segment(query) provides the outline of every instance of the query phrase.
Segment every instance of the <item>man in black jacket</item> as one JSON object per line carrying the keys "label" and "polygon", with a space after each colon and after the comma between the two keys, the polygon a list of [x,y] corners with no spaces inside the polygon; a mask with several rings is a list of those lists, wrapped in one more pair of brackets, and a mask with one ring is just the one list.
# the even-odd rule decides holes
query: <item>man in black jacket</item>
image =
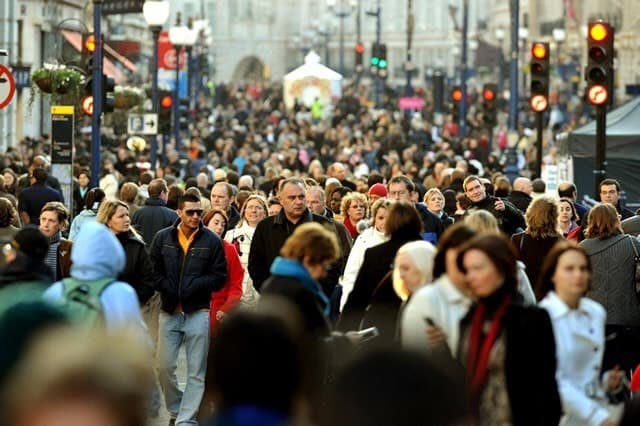
{"label": "man in black jacket", "polygon": [[[179,218],[173,225],[158,232],[151,245],[150,254],[154,267],[156,288],[162,297],[159,333],[159,379],[164,393],[166,406],[172,419],[178,424],[194,424],[204,392],[204,382],[209,343],[209,309],[211,293],[221,288],[227,279],[226,262],[223,246],[218,236],[204,226],[201,221],[203,212],[198,195],[187,193],[179,200],[178,209]],[[187,361],[187,381],[184,392],[179,390],[175,373],[179,348],[184,341]]]}
{"label": "man in black jacket", "polygon": [[166,206],[168,191],[167,185],[165,179],[153,179],[148,186],[149,198],[145,201],[145,205],[136,211],[133,216],[131,223],[142,236],[144,242],[149,246],[157,232],[172,225],[178,218],[176,212]]}
{"label": "man in black jacket", "polygon": [[[278,195],[283,208],[277,215],[267,217],[258,224],[253,237],[249,257],[248,270],[255,288],[260,291],[262,284],[270,275],[270,269],[273,261],[279,254],[282,247],[287,239],[300,224],[314,221],[335,229],[330,220],[322,216],[312,213],[306,206],[306,190],[304,182],[298,178],[289,178],[282,181]],[[328,272],[327,277],[320,282],[326,295],[331,296],[341,274],[346,261],[345,254],[341,252],[341,257],[334,263]]]}
{"label": "man in black jacket", "polygon": [[522,231],[526,227],[523,214],[512,204],[508,201],[495,197],[486,193],[486,189],[479,176],[471,175],[464,180],[463,187],[465,194],[470,201],[472,205],[470,209],[480,209],[489,211],[497,219],[499,227],[505,234],[509,236]]}

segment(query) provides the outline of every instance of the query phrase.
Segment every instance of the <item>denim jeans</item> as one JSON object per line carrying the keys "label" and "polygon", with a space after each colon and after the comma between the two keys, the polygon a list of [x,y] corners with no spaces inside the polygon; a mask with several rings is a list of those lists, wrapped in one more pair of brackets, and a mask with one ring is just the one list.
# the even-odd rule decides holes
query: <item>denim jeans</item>
{"label": "denim jeans", "polygon": [[[209,310],[201,310],[187,314],[182,312],[171,314],[161,311],[159,318],[159,346],[158,350],[159,366],[159,379],[164,395],[166,407],[171,417],[176,419],[176,425],[198,425],[196,418],[199,406],[203,397],[205,386],[205,377],[210,335],[209,330]],[[180,346],[185,343],[187,371],[187,380],[184,391],[179,390],[176,375],[177,362]]]}

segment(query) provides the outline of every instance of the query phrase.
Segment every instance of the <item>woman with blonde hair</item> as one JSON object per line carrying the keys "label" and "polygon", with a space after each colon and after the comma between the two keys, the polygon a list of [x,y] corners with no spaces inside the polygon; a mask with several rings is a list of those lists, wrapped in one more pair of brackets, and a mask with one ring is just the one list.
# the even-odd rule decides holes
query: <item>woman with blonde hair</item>
{"label": "woman with blonde hair", "polygon": [[556,243],[563,239],[562,235],[559,230],[558,220],[559,214],[557,201],[550,197],[544,195],[533,200],[527,209],[525,214],[526,228],[524,232],[518,233],[512,236],[511,240],[517,251],[519,260],[525,264],[527,274],[531,283],[537,283],[542,262],[541,261]]}
{"label": "woman with blonde hair", "polygon": [[586,239],[579,244],[589,256],[592,267],[592,282],[586,296],[599,303],[605,308],[607,315],[606,323],[607,347],[604,355],[603,370],[608,370],[619,364],[621,371],[627,372],[636,367],[640,361],[640,307],[635,278],[635,252],[640,253],[640,243],[636,237],[623,234],[618,213],[615,207],[606,203],[595,205],[589,212],[588,223],[585,233]]}
{"label": "woman with blonde hair", "polygon": [[400,299],[406,303],[414,292],[424,285],[431,283],[433,276],[434,259],[436,254],[436,249],[432,244],[426,241],[413,241],[401,246],[395,257],[392,277],[394,290]]}
{"label": "woman with blonde hair", "polygon": [[329,300],[318,281],[325,277],[332,264],[339,256],[340,251],[338,241],[335,233],[316,222],[309,222],[296,227],[293,233],[286,241],[280,252],[281,256],[277,257],[271,266],[271,277],[266,280],[261,289],[261,296],[272,295],[284,297],[298,308],[304,322],[306,333],[313,336],[328,336],[331,331],[329,316],[330,307]]}
{"label": "woman with blonde hair", "polygon": [[344,219],[343,223],[349,232],[351,238],[356,238],[358,234],[357,226],[359,222],[365,218],[367,214],[368,206],[367,200],[365,195],[357,192],[350,192],[342,198],[341,205],[341,214]]}
{"label": "woman with blonde hair", "polygon": [[256,306],[259,295],[253,285],[253,282],[248,272],[249,254],[254,233],[258,223],[267,216],[268,212],[267,203],[262,196],[255,194],[251,194],[246,200],[240,212],[240,220],[235,228],[229,229],[224,235],[224,239],[235,246],[237,252],[240,258],[244,273],[242,288],[242,296],[240,301],[241,305],[248,307]]}
{"label": "woman with blonde hair", "polygon": [[442,193],[439,188],[431,188],[424,194],[423,200],[428,210],[432,213],[439,217],[445,229],[454,223],[454,219],[452,218],[444,211],[445,201],[444,195]]}
{"label": "woman with blonde hair", "polygon": [[116,237],[124,249],[126,260],[125,269],[116,279],[130,284],[135,289],[141,306],[146,305],[151,299],[155,292],[154,288],[153,267],[145,247],[145,243],[135,229],[131,226],[131,222],[128,205],[124,201],[107,199],[101,203],[95,220],[107,226]]}

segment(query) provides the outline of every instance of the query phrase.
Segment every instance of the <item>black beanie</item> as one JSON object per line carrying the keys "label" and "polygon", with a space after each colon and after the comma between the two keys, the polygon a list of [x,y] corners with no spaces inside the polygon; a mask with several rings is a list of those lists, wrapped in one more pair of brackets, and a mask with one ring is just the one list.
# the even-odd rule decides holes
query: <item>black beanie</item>
{"label": "black beanie", "polygon": [[49,248],[49,243],[47,237],[35,227],[27,227],[20,230],[15,236],[11,244],[13,248],[38,261],[42,261],[44,260]]}

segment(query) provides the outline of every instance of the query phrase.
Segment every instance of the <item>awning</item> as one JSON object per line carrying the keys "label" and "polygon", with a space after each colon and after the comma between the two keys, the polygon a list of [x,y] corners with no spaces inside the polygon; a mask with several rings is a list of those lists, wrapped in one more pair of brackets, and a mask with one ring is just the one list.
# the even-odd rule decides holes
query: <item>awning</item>
{"label": "awning", "polygon": [[[123,84],[126,82],[127,78],[125,74],[117,68],[113,62],[107,58],[103,57],[103,73],[114,78],[116,84]],[[77,51],[82,52],[82,35],[76,32],[65,30],[60,30],[65,38]]]}

